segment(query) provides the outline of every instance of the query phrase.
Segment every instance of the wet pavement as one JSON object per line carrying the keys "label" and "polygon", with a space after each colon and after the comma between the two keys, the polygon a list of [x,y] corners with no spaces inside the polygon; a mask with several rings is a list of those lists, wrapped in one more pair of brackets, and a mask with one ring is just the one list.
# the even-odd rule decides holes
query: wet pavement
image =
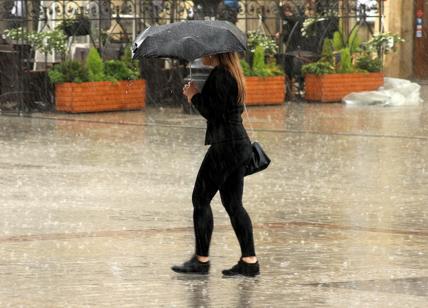
{"label": "wet pavement", "polygon": [[[257,253],[261,263],[262,275],[255,279],[241,278],[223,279],[220,271],[234,264],[239,258],[239,249],[227,216],[217,195],[212,204],[215,221],[211,252],[212,272],[206,277],[179,275],[169,270],[171,265],[185,261],[193,251],[192,213],[191,196],[195,176],[206,149],[203,145],[205,122],[200,116],[182,114],[179,109],[151,107],[144,111],[70,115],[66,114],[37,114],[21,117],[10,115],[0,115],[0,307],[339,307],[428,307],[428,109],[426,103],[416,107],[351,107],[339,104],[312,104],[290,103],[280,107],[253,107],[248,110],[254,130],[253,137],[262,143],[272,159],[272,164],[265,172],[246,178],[244,203],[253,220]],[[424,86],[424,97],[428,102],[428,87]]]}

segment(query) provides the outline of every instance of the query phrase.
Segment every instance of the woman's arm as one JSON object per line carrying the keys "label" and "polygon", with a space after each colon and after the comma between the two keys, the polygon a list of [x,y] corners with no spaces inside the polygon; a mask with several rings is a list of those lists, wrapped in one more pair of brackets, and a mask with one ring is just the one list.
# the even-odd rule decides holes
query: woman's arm
{"label": "woman's arm", "polygon": [[191,102],[196,108],[203,117],[207,119],[210,117],[211,113],[209,106],[211,104],[205,102],[208,102],[210,99],[210,97],[205,95],[205,97],[201,94],[203,93],[197,93],[191,98]]}
{"label": "woman's arm", "polygon": [[207,79],[204,87],[201,94],[199,91],[194,82],[190,81],[189,83],[184,85],[183,89],[183,93],[187,98],[188,103],[194,105],[201,115],[207,119],[210,115],[209,105],[206,102],[212,99],[212,95],[206,94],[211,91],[206,90],[210,87],[210,83],[212,79],[212,72]]}
{"label": "woman's arm", "polygon": [[220,67],[214,73],[207,81],[207,83],[202,92],[194,95],[191,99],[192,103],[204,118],[208,119],[220,117],[225,113],[228,104],[232,104],[237,95],[236,82],[228,71],[224,68]]}

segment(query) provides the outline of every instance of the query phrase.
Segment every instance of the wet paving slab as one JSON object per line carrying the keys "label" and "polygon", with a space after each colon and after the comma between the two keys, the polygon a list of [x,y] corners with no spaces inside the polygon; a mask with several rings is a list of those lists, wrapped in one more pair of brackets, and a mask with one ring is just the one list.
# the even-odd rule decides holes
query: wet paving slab
{"label": "wet paving slab", "polygon": [[[193,239],[191,195],[195,176],[207,148],[203,145],[205,121],[197,115],[185,115],[178,108],[150,107],[143,111],[71,115],[67,114],[47,113],[24,116],[0,115],[0,218],[0,306],[63,307],[341,307],[425,307],[428,299],[428,121],[426,104],[410,107],[349,107],[339,104],[312,104],[290,103],[280,107],[249,107],[249,118],[254,129],[253,138],[261,142],[273,160],[267,171],[246,178],[244,203],[253,220],[257,253],[260,259],[262,275],[256,278],[222,278],[221,271],[239,260],[239,249],[227,216],[217,195],[212,202],[215,224],[211,250],[212,270],[208,277],[177,275],[168,268],[183,261],[193,252]],[[424,88],[424,97],[428,100],[428,91]]]}

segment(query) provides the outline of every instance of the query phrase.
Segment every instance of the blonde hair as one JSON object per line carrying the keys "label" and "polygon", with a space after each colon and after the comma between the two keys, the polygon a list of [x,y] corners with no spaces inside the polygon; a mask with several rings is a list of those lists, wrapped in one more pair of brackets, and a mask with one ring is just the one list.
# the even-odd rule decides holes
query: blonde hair
{"label": "blonde hair", "polygon": [[238,91],[238,102],[244,105],[246,93],[245,79],[242,68],[240,63],[240,59],[238,53],[234,52],[225,53],[213,55],[218,59],[218,64],[224,66],[232,75],[235,79],[237,83]]}

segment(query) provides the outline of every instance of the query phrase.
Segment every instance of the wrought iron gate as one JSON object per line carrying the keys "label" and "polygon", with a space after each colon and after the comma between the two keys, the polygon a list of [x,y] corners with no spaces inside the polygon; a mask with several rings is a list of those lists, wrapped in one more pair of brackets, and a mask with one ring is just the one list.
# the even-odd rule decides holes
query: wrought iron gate
{"label": "wrought iron gate", "polygon": [[[382,21],[383,1],[377,0],[248,0],[79,0],[3,0],[0,4],[0,32],[12,28],[21,27],[29,31],[49,31],[65,21],[83,18],[89,23],[90,30],[88,36],[84,38],[77,36],[78,28],[74,29],[76,33],[70,33],[69,44],[70,49],[75,42],[85,40],[100,50],[104,57],[115,57],[143,30],[150,25],[169,23],[181,20],[196,19],[225,19],[235,23],[243,32],[258,31],[276,39],[279,45],[278,61],[283,65],[290,78],[298,75],[299,65],[314,58],[319,54],[323,39],[328,36],[342,23],[345,31],[349,31],[354,24],[359,23],[364,27],[367,36],[382,29]],[[34,73],[35,63],[44,62],[43,69],[49,65],[44,60],[51,62],[61,61],[61,57],[53,56],[48,59],[28,48],[23,41],[6,45],[6,40],[0,38],[0,103],[14,103],[19,110],[48,109],[52,106],[52,94],[46,75],[42,70]],[[181,73],[168,82],[174,82],[183,77],[183,63],[172,62],[172,67]]]}

